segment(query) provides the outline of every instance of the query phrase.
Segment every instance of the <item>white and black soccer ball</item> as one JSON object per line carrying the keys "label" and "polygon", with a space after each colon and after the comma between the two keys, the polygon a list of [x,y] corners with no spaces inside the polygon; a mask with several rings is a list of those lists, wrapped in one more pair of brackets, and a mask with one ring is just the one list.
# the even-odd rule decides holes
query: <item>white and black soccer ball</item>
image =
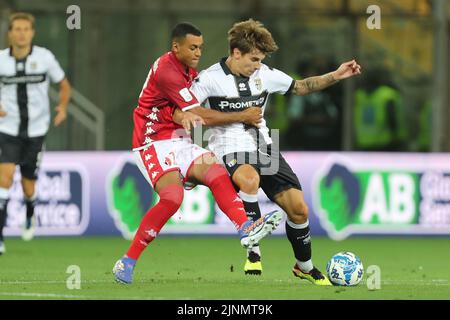
{"label": "white and black soccer ball", "polygon": [[347,286],[354,286],[360,283],[363,277],[364,272],[363,265],[359,257],[354,254],[350,252],[339,252],[332,257],[329,261],[326,267],[327,273],[329,278],[332,283],[336,285]]}

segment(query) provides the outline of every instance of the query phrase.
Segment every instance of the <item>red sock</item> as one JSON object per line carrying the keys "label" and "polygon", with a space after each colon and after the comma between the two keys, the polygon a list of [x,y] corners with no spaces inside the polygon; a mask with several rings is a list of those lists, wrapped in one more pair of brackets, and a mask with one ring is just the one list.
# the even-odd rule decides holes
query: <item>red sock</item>
{"label": "red sock", "polygon": [[159,193],[160,201],[148,211],[143,218],[129,249],[127,253],[127,256],[135,260],[137,260],[143,251],[151,241],[153,241],[161,229],[172,215],[176,213],[182,203],[184,192],[183,187],[176,185],[171,185],[162,189]]}
{"label": "red sock", "polygon": [[220,208],[228,217],[232,221],[238,230],[248,219],[242,202],[234,188],[227,172],[220,164],[213,164],[206,173],[204,181],[206,185],[210,188],[217,203]]}

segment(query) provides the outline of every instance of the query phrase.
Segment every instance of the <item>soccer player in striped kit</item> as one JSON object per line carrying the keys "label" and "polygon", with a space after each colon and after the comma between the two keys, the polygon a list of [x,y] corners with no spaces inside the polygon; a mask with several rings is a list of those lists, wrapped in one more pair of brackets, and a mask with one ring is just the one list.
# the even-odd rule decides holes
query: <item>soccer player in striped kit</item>
{"label": "soccer player in striped kit", "polygon": [[[228,171],[234,184],[238,190],[249,218],[257,220],[261,215],[257,196],[260,186],[271,201],[279,205],[287,214],[286,233],[293,249],[296,262],[292,270],[296,276],[305,279],[317,285],[331,285],[328,279],[313,264],[307,205],[304,200],[302,188],[296,175],[278,150],[278,145],[273,142],[264,118],[260,123],[252,127],[239,122],[212,127],[208,148],[214,152]],[[262,62],[267,55],[275,52],[278,48],[271,34],[260,22],[251,19],[236,24],[229,30],[228,35],[230,54],[219,62],[201,72],[191,88],[198,101],[205,104],[206,108],[194,108],[189,111],[206,119],[212,110],[221,112],[222,116],[257,107],[264,113],[269,95],[273,93],[304,95],[323,89],[336,83],[341,80],[360,74],[362,69],[354,60],[343,63],[337,70],[321,76],[298,80],[293,79],[282,71],[269,67]],[[258,245],[248,249],[246,262],[244,268],[245,273],[258,275],[262,273],[261,252]]]}
{"label": "soccer player in striped kit", "polygon": [[20,165],[22,189],[24,193],[26,206],[26,216],[22,238],[27,241],[33,239],[35,222],[34,215],[34,210],[36,198],[36,184],[44,140],[50,124],[50,114],[48,93],[49,81],[59,84],[60,101],[55,110],[54,126],[59,126],[67,117],[67,107],[70,99],[71,87],[54,55],[48,49],[31,44],[35,33],[34,26],[34,17],[27,13],[15,13],[10,16],[8,35],[11,47],[0,51],[0,175],[0,255],[6,252],[3,236],[3,229],[6,223],[7,215],[7,205],[16,165]]}

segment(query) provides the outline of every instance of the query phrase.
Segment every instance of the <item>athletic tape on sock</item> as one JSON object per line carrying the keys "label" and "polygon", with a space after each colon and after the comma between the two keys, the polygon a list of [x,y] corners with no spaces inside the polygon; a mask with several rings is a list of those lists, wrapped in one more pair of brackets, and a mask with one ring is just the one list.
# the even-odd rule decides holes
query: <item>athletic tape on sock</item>
{"label": "athletic tape on sock", "polygon": [[258,202],[258,196],[259,195],[255,194],[254,195],[246,193],[242,191],[239,191],[239,195],[240,197],[243,201],[251,203]]}
{"label": "athletic tape on sock", "polygon": [[289,221],[289,217],[286,221],[286,222],[291,228],[296,229],[303,229],[309,226],[309,220],[307,219],[305,223],[301,224],[296,224],[290,220]]}
{"label": "athletic tape on sock", "polygon": [[0,188],[0,199],[2,199],[7,200],[9,197],[9,190],[5,188]]}

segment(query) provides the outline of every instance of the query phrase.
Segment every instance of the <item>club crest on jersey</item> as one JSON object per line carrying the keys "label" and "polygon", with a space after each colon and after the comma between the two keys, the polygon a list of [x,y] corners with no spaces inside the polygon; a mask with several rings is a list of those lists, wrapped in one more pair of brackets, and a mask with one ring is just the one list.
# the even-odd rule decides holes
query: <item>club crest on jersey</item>
{"label": "club crest on jersey", "polygon": [[35,71],[37,68],[37,63],[35,62],[31,62],[30,65],[31,70]]}
{"label": "club crest on jersey", "polygon": [[258,90],[262,90],[262,82],[260,78],[258,77],[259,78],[255,78],[254,82],[257,89]]}

